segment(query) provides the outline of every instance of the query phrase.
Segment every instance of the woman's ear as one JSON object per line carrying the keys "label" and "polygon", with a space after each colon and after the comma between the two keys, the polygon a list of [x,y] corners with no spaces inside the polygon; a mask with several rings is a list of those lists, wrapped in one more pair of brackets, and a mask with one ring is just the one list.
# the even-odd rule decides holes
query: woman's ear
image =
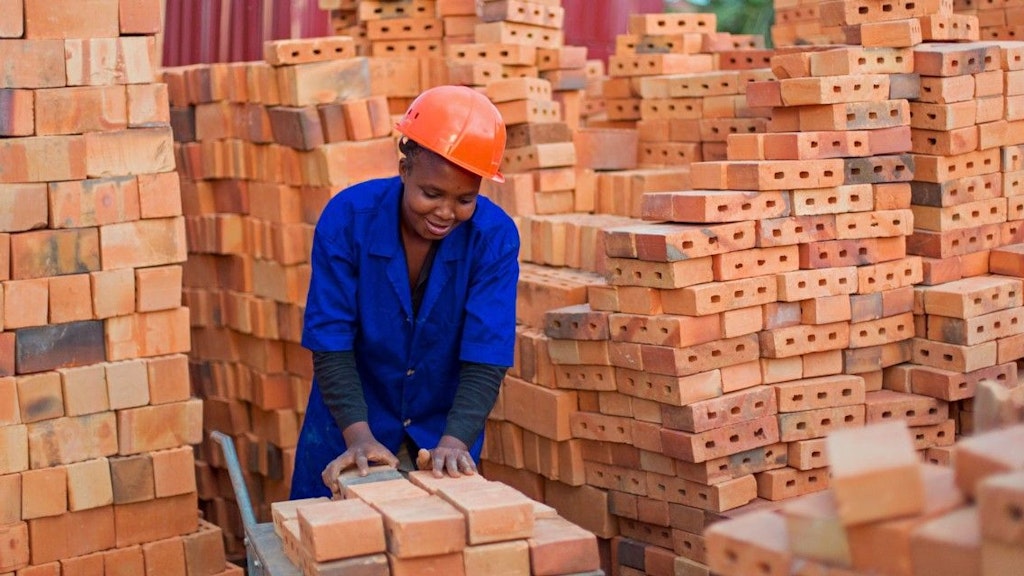
{"label": "woman's ear", "polygon": [[407,178],[409,169],[411,168],[410,163],[408,156],[402,156],[399,160],[398,167],[399,175],[403,183]]}

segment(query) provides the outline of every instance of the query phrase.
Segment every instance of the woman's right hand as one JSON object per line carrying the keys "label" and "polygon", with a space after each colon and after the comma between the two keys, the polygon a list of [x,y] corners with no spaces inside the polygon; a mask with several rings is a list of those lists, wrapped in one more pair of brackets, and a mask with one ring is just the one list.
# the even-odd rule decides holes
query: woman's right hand
{"label": "woman's right hand", "polygon": [[347,448],[342,454],[330,462],[322,473],[322,479],[325,485],[329,487],[333,494],[339,494],[341,490],[338,480],[341,473],[355,464],[361,477],[369,474],[369,465],[370,461],[396,467],[399,462],[397,457],[387,448],[376,440],[366,422],[357,422],[347,427],[343,432]]}

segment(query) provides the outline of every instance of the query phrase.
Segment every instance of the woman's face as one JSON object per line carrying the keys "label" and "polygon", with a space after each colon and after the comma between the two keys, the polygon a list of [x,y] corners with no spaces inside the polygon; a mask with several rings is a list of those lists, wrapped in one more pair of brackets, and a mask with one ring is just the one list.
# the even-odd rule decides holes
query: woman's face
{"label": "woman's face", "polygon": [[445,237],[459,224],[471,218],[475,210],[481,181],[481,177],[467,171],[422,148],[410,157],[402,157],[398,168],[404,184],[401,215],[402,227],[427,240],[439,240]]}

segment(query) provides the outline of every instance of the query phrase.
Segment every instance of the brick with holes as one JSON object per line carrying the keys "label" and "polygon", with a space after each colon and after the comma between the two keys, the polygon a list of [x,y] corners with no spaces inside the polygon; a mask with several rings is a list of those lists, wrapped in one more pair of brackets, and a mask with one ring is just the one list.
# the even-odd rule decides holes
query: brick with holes
{"label": "brick with holes", "polygon": [[857,294],[883,293],[884,294],[913,286],[923,281],[923,273],[922,258],[913,256],[872,265],[857,267]]}
{"label": "brick with holes", "polygon": [[826,467],[828,462],[825,450],[825,438],[812,438],[814,439],[800,440],[783,444],[787,453],[787,462],[789,466],[801,471],[805,471],[822,468]]}
{"label": "brick with holes", "polygon": [[844,161],[844,184],[871,184],[897,182],[908,182],[914,179],[915,173],[915,162],[916,156],[911,154],[892,154],[888,155],[872,156],[860,158],[849,158]]}
{"label": "brick with holes", "polygon": [[928,366],[914,366],[911,375],[911,389],[914,393],[952,402],[974,397],[978,382],[985,380],[992,380],[1003,383],[1016,381],[1017,367],[1015,362],[1009,362],[965,373],[945,370]]}
{"label": "brick with holes", "polygon": [[545,315],[545,332],[548,337],[553,338],[585,340],[604,340],[609,338],[609,332],[608,313],[600,311],[591,310],[589,304],[579,304],[548,311]]}
{"label": "brick with holes", "polygon": [[719,458],[712,459],[699,463],[692,463],[679,460],[675,460],[676,475],[690,481],[708,485],[712,485],[751,474],[782,467],[787,465],[787,449],[785,444],[777,443],[755,448]]}
{"label": "brick with holes", "polygon": [[828,468],[801,470],[788,466],[763,472],[756,474],[758,497],[771,501],[785,500],[828,489],[829,485]]}
{"label": "brick with holes", "polygon": [[866,265],[904,258],[907,251],[906,238],[902,236],[883,238],[874,238],[817,242],[799,245],[800,263],[800,268],[817,268]]}
{"label": "brick with holes", "polygon": [[662,304],[665,313],[698,316],[761,305],[777,301],[777,282],[772,276],[756,276],[730,281],[705,283],[665,292]]}
{"label": "brick with holes", "polygon": [[912,341],[913,353],[913,361],[918,364],[953,371],[970,372],[997,365],[997,347],[996,342],[987,342],[971,346],[964,346],[933,341],[915,337]]}
{"label": "brick with holes", "polygon": [[985,314],[1024,305],[1024,293],[1020,279],[1004,276],[981,277],[967,278],[924,289],[924,313],[966,319]]}
{"label": "brick with holes", "polygon": [[715,281],[726,281],[780,273],[797,270],[799,266],[799,250],[797,245],[790,245],[767,248],[754,248],[711,256],[714,277]]}
{"label": "brick with holes", "polygon": [[927,338],[937,341],[969,346],[1021,334],[1024,329],[1024,309],[1017,307],[978,316],[967,319],[954,318],[932,315],[927,317]]}
{"label": "brick with holes", "polygon": [[800,270],[777,273],[776,277],[778,282],[778,300],[785,302],[794,302],[808,299],[831,296],[851,294],[857,292],[857,267],[850,267],[827,268],[815,270]]}
{"label": "brick with holes", "polygon": [[721,373],[717,369],[686,376],[670,376],[637,371],[624,368],[616,368],[615,381],[619,392],[630,396],[654,401],[671,406],[684,406],[690,403],[717,397],[723,394]]}
{"label": "brick with holes", "polygon": [[842,240],[849,239],[872,238],[908,235],[912,232],[915,225],[914,213],[910,210],[878,210],[871,212],[840,214],[835,216],[836,239]]}
{"label": "brick with holes", "polygon": [[704,226],[680,224],[642,224],[605,228],[607,255],[615,257],[635,257],[643,260],[668,261],[691,259],[734,250],[740,250],[754,247],[756,239],[754,233],[755,225],[754,221],[745,221]]}
{"label": "brick with holes", "polygon": [[793,412],[824,408],[862,404],[865,396],[865,386],[863,377],[855,375],[834,375],[812,378],[806,378],[774,385],[773,387],[777,397],[779,412]]}
{"label": "brick with holes", "polygon": [[684,348],[678,348],[644,345],[639,346],[644,369],[654,373],[675,376],[684,376],[752,361],[758,358],[759,352],[757,335],[748,335],[729,339],[713,341],[708,343]]}
{"label": "brick with holes", "polygon": [[774,391],[768,386],[755,386],[755,387],[727,394],[714,398],[679,407],[669,406],[662,406],[662,425],[667,428],[694,433],[705,432],[714,428],[730,425],[774,414],[777,410]]}
{"label": "brick with holes", "polygon": [[881,422],[902,420],[909,426],[914,427],[941,424],[947,420],[949,416],[948,403],[942,400],[915,394],[902,393],[889,390],[880,390],[867,393],[865,400],[866,422],[872,424]]}
{"label": "brick with holes", "polygon": [[864,405],[847,405],[784,413],[777,415],[781,442],[787,442],[824,437],[838,430],[848,428],[863,427],[865,419]]}
{"label": "brick with holes", "polygon": [[836,239],[835,216],[828,214],[823,215],[782,217],[761,219],[756,222],[757,232],[757,247],[771,247],[797,244],[810,242],[832,240]]}
{"label": "brick with holes", "polygon": [[778,421],[774,415],[763,417],[709,430],[701,433],[691,433],[663,428],[661,434],[664,451],[666,455],[686,461],[698,463],[717,458],[776,443],[779,439]]}
{"label": "brick with holes", "polygon": [[889,77],[883,74],[862,74],[850,76],[826,76],[783,79],[779,81],[783,106],[793,106],[830,104],[886,100],[889,92]]}
{"label": "brick with holes", "polygon": [[907,100],[885,100],[876,102],[857,102],[851,103],[803,106],[797,109],[799,117],[799,130],[804,131],[871,130],[896,127],[909,124],[911,117],[910,108]]}
{"label": "brick with holes", "polygon": [[653,192],[645,195],[642,208],[644,218],[680,222],[709,223],[738,222],[785,216],[789,215],[788,197],[783,192],[745,192],[725,190],[690,190],[671,192]]}
{"label": "brick with holes", "polygon": [[722,334],[719,315],[691,316],[667,315],[611,314],[608,319],[610,330],[610,336],[612,340],[664,346],[682,347],[705,343],[720,338]]}
{"label": "brick with holes", "polygon": [[914,318],[913,313],[909,311],[904,313],[852,324],[851,323],[849,348],[863,348],[882,345],[910,339],[915,336]]}
{"label": "brick with holes", "polygon": [[850,324],[846,322],[837,322],[832,324],[816,325],[800,325],[770,329],[759,333],[760,346],[762,355],[767,358],[785,358],[813,352],[841,349],[848,347],[850,343]]}

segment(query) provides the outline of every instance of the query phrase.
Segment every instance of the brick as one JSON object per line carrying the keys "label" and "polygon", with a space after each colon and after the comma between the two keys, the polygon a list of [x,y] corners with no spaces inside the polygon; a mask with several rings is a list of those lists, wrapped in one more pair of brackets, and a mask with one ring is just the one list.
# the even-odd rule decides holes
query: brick
{"label": "brick", "polygon": [[997,361],[995,342],[988,342],[972,346],[965,346],[929,341],[920,338],[916,338],[912,340],[914,362],[920,364],[937,368],[965,372],[969,372],[996,365]]}
{"label": "brick", "polygon": [[792,211],[795,216],[803,216],[863,211],[872,209],[873,205],[872,199],[873,195],[869,184],[861,184],[818,189],[798,190],[792,191]]}
{"label": "brick", "polygon": [[27,430],[26,426],[18,424],[0,427],[0,442],[4,447],[3,456],[0,460],[0,473],[9,474],[23,471],[29,469]]}
{"label": "brick", "polygon": [[800,470],[790,467],[783,467],[756,474],[758,497],[770,501],[777,501],[795,498],[816,492],[827,490],[829,486],[829,479],[827,468],[808,470]]}
{"label": "brick", "polygon": [[126,36],[117,38],[104,38],[96,37],[65,40],[67,81],[67,86],[151,83],[155,78],[151,56],[154,52],[154,36]]}
{"label": "brick", "polygon": [[1007,449],[1024,431],[1021,426],[1014,426],[1000,430],[991,431],[961,440],[957,449],[957,457],[954,463],[957,485],[970,499],[975,497],[982,482],[995,475],[1021,469],[1021,464],[1017,455]]}
{"label": "brick", "polygon": [[74,87],[37,90],[35,97],[35,134],[39,136],[67,134],[80,134],[93,131],[110,131],[128,128],[128,102],[126,88],[119,86],[99,86],[97,87]]}
{"label": "brick", "polygon": [[298,513],[303,547],[308,550],[315,561],[321,562],[383,552],[386,545],[383,519],[380,513],[361,500],[351,500],[308,504],[298,508]]}
{"label": "brick", "polygon": [[49,279],[49,318],[51,323],[57,324],[93,319],[91,287],[88,274],[73,274],[71,275],[53,277]]}
{"label": "brick", "polygon": [[826,241],[799,245],[799,268],[816,268],[866,265],[893,260],[901,259],[906,256],[907,249],[905,237],[897,237]]}
{"label": "brick", "polygon": [[413,502],[409,500],[391,500],[377,503],[376,507],[383,516],[389,554],[402,558],[412,558],[445,554],[461,551],[465,547],[466,533],[466,521],[463,515],[450,504],[436,496],[426,496]]}
{"label": "brick", "polygon": [[909,182],[915,176],[915,156],[908,154],[891,154],[893,155],[874,156],[863,158],[849,158],[844,161],[844,184],[860,184],[869,183],[873,184],[895,182]]}
{"label": "brick", "polygon": [[918,527],[910,538],[910,558],[915,570],[925,570],[935,574],[946,573],[977,574],[981,563],[981,543],[977,509],[972,507],[955,510],[932,519]]}
{"label": "brick", "polygon": [[779,80],[783,105],[788,106],[826,104],[884,100],[889,94],[888,76],[876,74],[863,74],[855,76],[825,76],[809,78],[793,78]]}
{"label": "brick", "polygon": [[885,317],[881,319],[858,323],[851,325],[849,348],[860,348],[883,345],[888,343],[902,341],[914,337],[915,333],[913,313],[909,312]]}
{"label": "brick", "polygon": [[790,412],[862,404],[864,400],[865,391],[863,378],[853,375],[836,375],[804,379],[775,385],[774,389],[777,399],[779,412]]}
{"label": "brick", "polygon": [[169,172],[160,174],[137,175],[139,194],[140,218],[162,218],[182,215],[181,195],[173,192],[181,189],[177,172]]}
{"label": "brick", "polygon": [[196,399],[184,402],[128,409],[118,411],[119,454],[125,455],[180,446],[186,444],[198,444],[201,440],[201,428],[199,424],[202,413],[202,403]]}
{"label": "brick", "polygon": [[795,216],[784,218],[762,219],[757,222],[757,247],[769,247],[835,239],[835,218],[831,215],[816,215],[814,216]]}
{"label": "brick", "polygon": [[522,540],[515,540],[506,542],[469,546],[462,552],[465,576],[482,576],[494,574],[503,575],[524,574],[529,573],[529,548],[526,542]]}
{"label": "brick", "polygon": [[840,429],[863,426],[864,420],[864,408],[859,405],[840,406],[784,413],[780,413],[778,417],[778,423],[780,430],[780,440],[787,442],[822,437]]}
{"label": "brick", "polygon": [[[110,550],[103,553],[103,563],[105,576],[126,576],[134,574],[139,574],[144,572],[144,557],[141,546],[130,547]],[[224,568],[222,564],[219,568]]]}
{"label": "brick", "polygon": [[[117,542],[117,547],[123,547],[195,532],[198,527],[198,515],[194,504],[197,496],[193,493],[174,497],[149,500],[137,503],[114,506],[114,517]],[[151,522],[153,517],[160,517],[163,521],[159,523]]]}
{"label": "brick", "polygon": [[667,428],[693,433],[707,432],[712,429],[761,418],[776,413],[775,393],[770,387],[755,387],[750,389],[731,393],[715,398],[700,401],[681,407],[662,406],[662,424]]}
{"label": "brick", "polygon": [[843,322],[813,326],[809,325],[801,325],[771,329],[761,332],[759,336],[762,356],[769,358],[783,358],[800,355],[805,353],[846,348],[851,343],[850,324]]}
{"label": "brick", "polygon": [[143,406],[149,404],[149,387],[148,376],[145,363],[141,360],[130,360],[105,364],[107,388],[107,395],[110,404],[110,408],[115,410]]}
{"label": "brick", "polygon": [[7,136],[33,136],[35,127],[34,91],[15,89],[0,89],[0,135]]}
{"label": "brick", "polygon": [[676,459],[676,475],[694,482],[710,485],[752,474],[781,467],[787,465],[787,456],[786,445],[776,443],[750,449],[731,455],[707,460],[701,463],[691,463]]}
{"label": "brick", "polygon": [[786,197],[780,193],[762,193],[701,190],[693,191],[654,193],[645,195],[643,210],[644,218],[654,218],[679,222],[695,222],[712,223],[749,220],[787,216],[789,208]]}
{"label": "brick", "polygon": [[0,540],[3,544],[4,553],[0,557],[0,569],[11,571],[26,567],[30,558],[29,536],[28,525],[24,522],[17,522],[0,527]]}
{"label": "brick", "polygon": [[41,374],[21,376],[16,379],[17,389],[17,400],[20,405],[20,422],[30,423],[64,416],[60,376],[52,372],[39,373]]}
{"label": "brick", "polygon": [[338,101],[366,98],[371,95],[370,72],[367,58],[354,57],[282,66],[275,68],[277,82],[279,87],[281,104],[287,106],[304,106],[322,104]]}
{"label": "brick", "polygon": [[934,340],[968,346],[1016,335],[1021,332],[1015,327],[1021,320],[1021,309],[1013,308],[967,319],[961,319],[938,316],[929,316],[927,338]]}
{"label": "brick", "polygon": [[759,348],[755,334],[706,343],[686,348],[672,348],[641,345],[641,355],[644,369],[653,373],[674,376],[684,376],[751,361],[757,359]]}
{"label": "brick", "polygon": [[816,270],[802,270],[775,274],[778,281],[778,297],[780,301],[790,302],[832,296],[851,294],[857,291],[856,271],[855,267],[847,267]]}
{"label": "brick", "polygon": [[694,317],[670,315],[660,315],[648,316],[644,315],[610,314],[609,319],[612,340],[657,345],[682,347],[705,343],[721,336],[719,320],[717,315]]}
{"label": "brick", "polygon": [[[6,140],[0,148],[0,158],[5,161],[6,169],[0,173],[0,182],[23,183],[83,179],[86,175],[85,139],[80,136],[41,136]],[[46,158],[47,162],[42,162],[41,158]]]}
{"label": "brick", "polygon": [[1014,381],[1016,370],[1016,363],[1007,363],[966,373],[954,372],[926,366],[915,366],[912,371],[911,378],[911,389],[913,393],[932,397],[950,402],[974,397],[979,382],[986,380],[992,380],[1002,383]]}
{"label": "brick", "polygon": [[59,39],[8,39],[0,41],[0,61],[4,61],[4,66],[0,70],[0,88],[43,88],[64,86],[66,82],[64,47],[64,42]]}
{"label": "brick", "polygon": [[177,265],[139,269],[135,270],[136,310],[140,312],[147,312],[170,309],[180,306],[181,302],[182,282],[182,267]]}
{"label": "brick", "polygon": [[782,516],[771,511],[758,511],[728,521],[711,525],[705,534],[707,543],[708,566],[716,573],[750,573],[759,572],[772,575],[781,575],[790,573],[792,561],[787,532],[785,528],[785,520]]}
{"label": "brick", "polygon": [[792,245],[767,248],[754,248],[711,256],[715,281],[726,281],[765,275],[783,273],[796,270],[799,266],[798,247]]}
{"label": "brick", "polygon": [[106,457],[67,465],[66,469],[67,485],[66,489],[68,504],[67,510],[76,511],[109,506],[114,504],[109,463]]}
{"label": "brick", "polygon": [[686,461],[698,463],[767,445],[777,442],[777,422],[774,417],[767,416],[735,424],[701,433],[695,434],[667,429],[662,429],[662,441],[666,455]]}
{"label": "brick", "polygon": [[68,511],[68,475],[65,467],[55,467],[22,472],[22,493],[20,497],[22,502],[22,518],[26,520],[61,515]]}
{"label": "brick", "polygon": [[121,268],[116,270],[93,272],[89,274],[91,288],[93,316],[98,319],[102,319],[131,314],[135,311],[136,289],[134,271],[128,268]]}
{"label": "brick", "polygon": [[625,226],[605,229],[608,256],[619,257],[637,257],[644,260],[663,261],[674,261],[701,257],[729,251],[754,247],[754,227],[752,222],[742,222],[707,226],[666,224]]}
{"label": "brick", "polygon": [[589,572],[599,569],[600,563],[597,551],[597,539],[590,533],[562,518],[549,518],[537,520],[532,537],[528,539],[530,554],[531,574],[548,575]]}
{"label": "brick", "polygon": [[860,102],[840,104],[810,105],[799,109],[799,126],[801,131],[866,130],[892,128],[908,124],[910,120],[910,109],[905,100],[884,100],[876,102]]}
{"label": "brick", "polygon": [[118,3],[110,0],[93,0],[82,6],[83,12],[67,5],[50,6],[36,0],[26,0],[24,4],[25,34],[26,38],[89,38],[116,37],[119,33],[118,19],[119,15]]}
{"label": "brick", "polygon": [[880,390],[867,394],[865,402],[867,424],[871,424],[888,420],[904,420],[908,426],[924,426],[940,424],[947,420],[949,415],[948,405],[943,401],[928,397],[914,394],[907,394],[886,390]]}
{"label": "brick", "polygon": [[1013,510],[1021,508],[1022,495],[1021,472],[1017,472],[988,477],[978,486],[977,497],[978,512],[983,538],[1006,544],[1020,543],[1022,536],[1019,520],[1014,518]]}
{"label": "brick", "polygon": [[466,538],[469,545],[483,544],[528,537],[532,533],[534,522],[532,502],[515,489],[500,483],[474,483],[474,485],[441,487],[437,494],[450,503],[466,517]]}
{"label": "brick", "polygon": [[196,492],[196,480],[194,474],[182,474],[181,470],[193,470],[195,465],[192,447],[184,446],[179,448],[155,451],[151,453],[151,458],[153,469],[155,497],[161,498]]}
{"label": "brick", "polygon": [[924,289],[924,299],[925,313],[965,319],[1020,306],[1024,297],[1018,279],[1004,277],[975,277]]}

